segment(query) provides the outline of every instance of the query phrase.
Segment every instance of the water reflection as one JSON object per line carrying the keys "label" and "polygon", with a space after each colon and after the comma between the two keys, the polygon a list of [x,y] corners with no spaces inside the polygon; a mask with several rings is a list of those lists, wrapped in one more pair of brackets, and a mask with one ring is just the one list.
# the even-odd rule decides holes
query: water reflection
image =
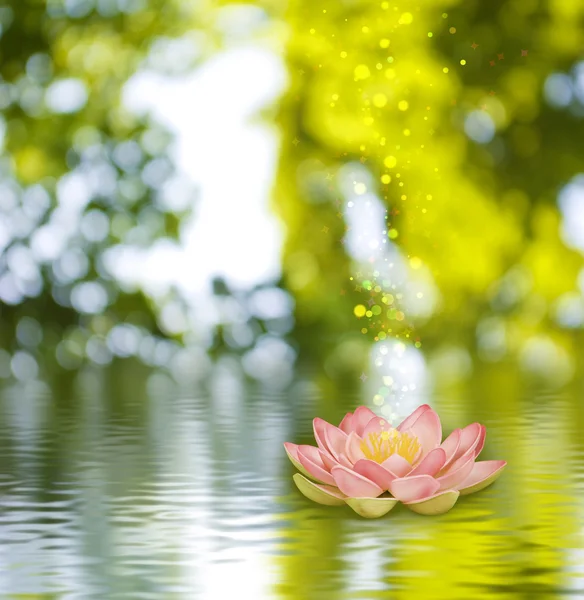
{"label": "water reflection", "polygon": [[449,514],[435,518],[422,517],[400,507],[381,520],[362,520],[349,509],[312,505],[292,486],[290,466],[280,445],[286,440],[310,441],[312,415],[325,414],[334,421],[360,397],[342,390],[332,406],[312,380],[300,374],[286,391],[250,382],[237,360],[218,360],[209,380],[176,379],[131,363],[83,372],[71,379],[47,385],[29,381],[5,387],[0,397],[0,598],[199,598],[212,600],[233,597],[248,599],[441,598],[529,598],[584,594],[583,541],[582,537],[584,453],[581,431],[583,416],[576,392],[560,395],[530,394],[512,374],[479,373],[465,389],[436,387],[430,401],[441,413],[446,431],[478,419],[489,428],[484,458],[504,457],[510,463],[504,476],[488,490],[461,499]]}

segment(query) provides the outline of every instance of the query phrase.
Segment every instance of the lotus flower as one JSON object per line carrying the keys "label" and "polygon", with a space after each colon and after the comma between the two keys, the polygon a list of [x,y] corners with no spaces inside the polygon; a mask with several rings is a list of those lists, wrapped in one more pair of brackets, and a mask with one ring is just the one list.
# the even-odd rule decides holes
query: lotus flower
{"label": "lotus flower", "polygon": [[486,428],[477,422],[462,429],[455,429],[443,442],[441,423],[437,414],[427,405],[421,405],[395,428],[364,405],[345,415],[338,428],[317,417],[313,422],[315,439],[318,447],[285,443],[285,449],[291,461],[300,472],[294,475],[295,484],[305,496],[318,503],[328,505],[348,505],[363,517],[374,518],[384,515],[400,501],[415,512],[426,515],[443,514],[452,508],[460,496],[478,491],[486,487],[498,478],[506,464],[503,460],[475,462],[485,443]]}

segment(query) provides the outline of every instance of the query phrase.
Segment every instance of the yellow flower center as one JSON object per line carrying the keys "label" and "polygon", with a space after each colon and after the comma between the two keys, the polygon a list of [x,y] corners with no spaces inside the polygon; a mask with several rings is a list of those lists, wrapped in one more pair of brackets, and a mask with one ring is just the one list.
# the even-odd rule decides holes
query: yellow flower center
{"label": "yellow flower center", "polygon": [[399,432],[396,428],[389,431],[386,430],[369,434],[365,440],[361,443],[360,447],[365,457],[378,463],[381,463],[394,454],[398,454],[412,464],[415,459],[421,446],[417,438],[407,433]]}

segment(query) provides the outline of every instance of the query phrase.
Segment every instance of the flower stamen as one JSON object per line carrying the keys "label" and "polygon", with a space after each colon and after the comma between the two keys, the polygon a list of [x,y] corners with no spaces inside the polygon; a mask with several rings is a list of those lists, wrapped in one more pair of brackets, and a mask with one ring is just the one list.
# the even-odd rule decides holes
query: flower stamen
{"label": "flower stamen", "polygon": [[389,431],[386,430],[369,434],[366,439],[361,443],[360,447],[365,457],[378,463],[382,463],[393,454],[397,454],[406,459],[408,462],[413,463],[420,449],[421,445],[417,437],[404,432],[399,432],[396,428]]}

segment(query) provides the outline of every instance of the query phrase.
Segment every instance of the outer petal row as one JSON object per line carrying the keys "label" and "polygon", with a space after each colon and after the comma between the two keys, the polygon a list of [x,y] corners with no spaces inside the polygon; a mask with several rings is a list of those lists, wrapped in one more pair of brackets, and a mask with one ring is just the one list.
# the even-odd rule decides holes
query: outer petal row
{"label": "outer petal row", "polygon": [[[379,498],[371,498],[347,497],[335,489],[325,485],[321,485],[311,482],[298,472],[292,477],[300,492],[309,499],[320,504],[332,506],[348,505],[361,516],[368,518],[377,518],[386,514],[395,507],[398,502],[396,498],[383,497]],[[413,511],[425,515],[436,515],[445,513],[452,508],[459,496],[459,491],[450,490],[413,502],[404,504]]]}
{"label": "outer petal row", "polygon": [[454,462],[447,471],[447,473],[437,478],[441,490],[454,489],[468,477],[473,469],[474,459],[471,455],[466,457],[463,457]]}
{"label": "outer petal row", "polygon": [[325,485],[319,485],[309,480],[299,473],[295,473],[293,477],[295,483],[301,493],[309,499],[320,504],[332,506],[339,506],[346,503],[356,512],[360,515],[367,518],[377,518],[383,516],[398,504],[398,499],[388,497],[380,498],[363,498],[355,497],[349,498],[335,489]]}
{"label": "outer petal row", "polygon": [[507,462],[503,460],[491,460],[489,461],[483,461],[475,463],[470,474],[458,487],[460,491],[461,495],[467,495],[482,490],[494,482],[501,474]]}
{"label": "outer petal row", "polygon": [[398,499],[387,497],[380,497],[376,498],[346,498],[345,501],[351,508],[361,516],[367,518],[377,518],[383,516],[395,507],[398,502]]}
{"label": "outer petal row", "polygon": [[304,446],[300,445],[297,452],[299,462],[312,478],[325,484],[334,486],[335,482],[331,474],[325,467],[321,454],[325,454],[318,449],[311,446]]}
{"label": "outer petal row", "polygon": [[346,497],[335,488],[329,486],[317,484],[311,481],[299,473],[294,473],[293,479],[300,492],[309,499],[317,503],[325,505],[334,506],[344,505]]}
{"label": "outer petal row", "polygon": [[440,492],[430,497],[404,504],[414,512],[424,515],[439,515],[448,512],[454,505],[458,499],[460,494],[458,491],[452,490]]}
{"label": "outer petal row", "polygon": [[285,450],[290,460],[295,467],[305,476],[312,477],[312,476],[303,466],[299,461],[298,452],[298,445],[288,442],[284,443]]}

